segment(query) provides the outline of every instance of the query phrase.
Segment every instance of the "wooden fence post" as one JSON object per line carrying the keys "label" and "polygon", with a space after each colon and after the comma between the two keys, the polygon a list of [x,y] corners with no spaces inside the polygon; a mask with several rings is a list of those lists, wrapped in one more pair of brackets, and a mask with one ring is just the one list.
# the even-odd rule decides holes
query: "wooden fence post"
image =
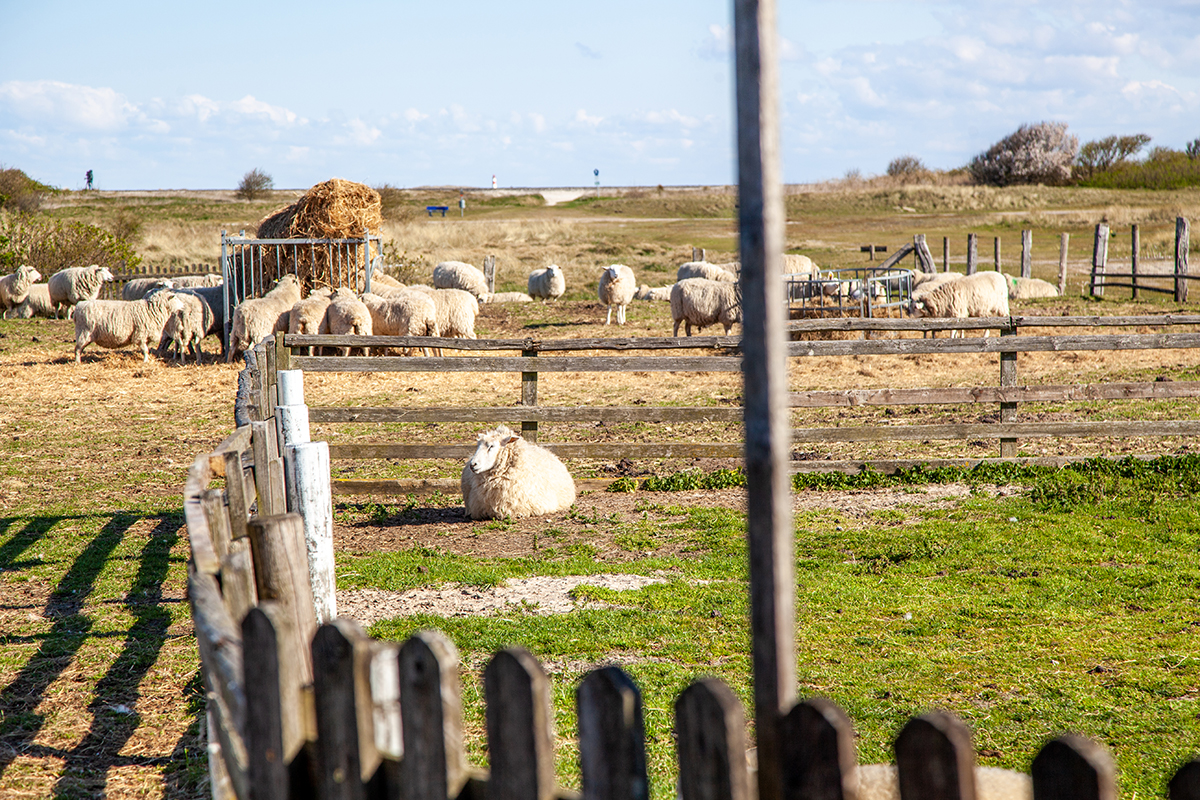
{"label": "wooden fence post", "polygon": [[483,265],[483,270],[489,292],[494,293],[495,289],[496,276],[495,255],[485,255]]}
{"label": "wooden fence post", "polygon": [[293,794],[291,784],[308,785],[307,760],[302,753],[306,739],[304,727],[300,688],[304,680],[295,656],[298,643],[290,612],[274,601],[266,601],[248,612],[242,622],[247,709],[246,744],[249,761],[250,796],[255,800],[284,800],[302,793]]}
{"label": "wooden fence post", "polygon": [[442,800],[457,797],[468,779],[462,737],[461,689],[458,674],[459,660],[457,650],[448,638],[436,631],[422,631],[413,635],[401,646],[399,656],[399,675],[404,756],[400,764],[400,796],[408,800]]}
{"label": "wooden fence post", "polygon": [[1104,293],[1104,275],[1106,268],[1108,249],[1109,228],[1103,224],[1097,224],[1095,230],[1090,289],[1091,294],[1096,297],[1102,297]]}
{"label": "wooden fence post", "polygon": [[641,695],[636,685],[626,673],[618,667],[610,666],[591,671],[578,686],[576,696],[583,800],[646,800],[650,795],[647,775]]}
{"label": "wooden fence post", "polygon": [[1021,233],[1022,250],[1021,261],[1021,269],[1020,276],[1027,279],[1032,277],[1032,229],[1023,229]]}
{"label": "wooden fence post", "polygon": [[1058,289],[1060,296],[1065,295],[1068,249],[1070,234],[1063,231],[1060,236],[1060,249],[1058,279]]}
{"label": "wooden fence post", "polygon": [[922,272],[929,273],[936,273],[936,267],[926,242],[925,234],[916,234],[914,237],[914,248],[916,260],[920,267]]}
{"label": "wooden fence post", "polygon": [[331,478],[328,442],[305,442],[287,447],[286,462],[288,478],[289,508],[295,508],[302,519],[312,595],[318,623],[325,624],[337,617],[333,541]]}
{"label": "wooden fence post", "polygon": [[236,621],[242,619],[248,610],[255,606],[257,600],[254,566],[250,551],[250,544],[246,537],[232,542],[229,551],[221,560],[221,582],[223,599],[232,619]]}
{"label": "wooden fence post", "polygon": [[692,249],[692,262],[706,262],[706,253],[705,249],[693,246]]}
{"label": "wooden fence post", "polygon": [[525,648],[513,647],[497,652],[484,670],[488,748],[491,768],[487,790],[488,800],[511,800],[516,797],[531,800],[552,800],[555,795],[555,780],[553,715],[549,680],[537,660]]}
{"label": "wooden fence post", "polygon": [[999,236],[995,236],[994,239],[994,271],[1001,272],[1001,240]]}
{"label": "wooden fence post", "polygon": [[256,491],[258,495],[258,514],[265,516],[281,514],[286,512],[286,499],[282,486],[276,481],[281,475],[282,466],[279,459],[277,430],[271,422],[252,422],[252,448],[254,455],[254,471]]}
{"label": "wooden fence post", "polygon": [[1176,222],[1175,251],[1175,302],[1180,303],[1186,303],[1188,294],[1188,281],[1179,278],[1178,276],[1187,275],[1189,270],[1188,260],[1189,238],[1189,221],[1182,217],[1177,217]]}
{"label": "wooden fence post", "polygon": [[1170,781],[1168,787],[1168,800],[1200,800],[1200,759],[1193,759],[1179,768]]}
{"label": "wooden fence post", "polygon": [[901,800],[975,800],[974,754],[969,731],[961,721],[951,714],[934,711],[909,721],[896,739],[895,746]]}
{"label": "wooden fence post", "polygon": [[[538,371],[521,372],[521,406],[537,407]],[[522,420],[521,425],[522,437],[531,442],[536,443],[538,438],[538,421]],[[535,358],[539,352],[535,349],[523,349],[521,353],[522,357]]]}
{"label": "wooden fence post", "polygon": [[709,678],[695,681],[678,696],[675,705],[675,727],[679,782],[678,794],[681,800],[748,800],[752,797],[746,761],[744,713],[741,704],[728,687],[718,679]]}
{"label": "wooden fence post", "polygon": [[258,598],[263,601],[275,601],[290,617],[291,625],[296,632],[294,638],[295,650],[290,656],[305,684],[312,681],[312,667],[308,644],[317,631],[317,620],[312,601],[311,586],[307,573],[307,560],[302,551],[303,522],[297,513],[270,517],[257,517],[248,524],[249,537],[256,567],[255,576]]}
{"label": "wooden fence post", "polygon": [[1137,300],[1139,295],[1138,278],[1140,254],[1140,230],[1138,224],[1131,224],[1131,298]]}
{"label": "wooden fence post", "polygon": [[977,261],[978,236],[974,233],[968,233],[966,272],[967,275],[975,274],[978,268]]}
{"label": "wooden fence post", "polygon": [[[1017,352],[1000,352],[1000,388],[1017,386]],[[1000,438],[1000,458],[1013,458],[1017,457],[1018,440],[1014,438]],[[1007,423],[1015,422],[1017,415],[1017,402],[1000,402],[1000,423]],[[1002,337],[1018,335],[1016,327],[1006,327],[999,332]]]}
{"label": "wooden fence post", "polygon": [[949,263],[949,236],[943,236],[943,272],[950,272]]}
{"label": "wooden fence post", "polygon": [[249,506],[242,463],[242,455],[240,451],[235,450],[224,454],[225,491],[226,501],[229,510],[230,536],[231,540],[243,538],[246,534],[246,524],[249,514],[248,510]]}
{"label": "wooden fence post", "polygon": [[221,489],[210,489],[205,491],[201,499],[201,504],[209,529],[209,535],[213,545],[213,549],[218,561],[228,553],[231,541],[231,526],[224,493]]}
{"label": "wooden fence post", "polygon": [[403,756],[402,728],[400,704],[399,647],[396,643],[371,641],[370,682],[375,744],[381,755],[396,762]]}
{"label": "wooden fence post", "polygon": [[1115,766],[1106,750],[1094,742],[1076,735],[1066,735],[1050,741],[1042,748],[1032,762],[1031,769],[1035,800],[1116,800]]}
{"label": "wooden fence post", "polygon": [[375,748],[369,689],[369,639],[355,621],[347,618],[340,618],[319,628],[312,642],[313,682],[318,732],[316,750],[319,796],[328,800],[366,800],[367,794],[364,784],[370,782],[379,763],[379,757]]}
{"label": "wooden fence post", "polygon": [[784,797],[788,800],[855,800],[857,784],[855,777],[857,759],[853,724],[843,710],[827,699],[816,697],[797,704],[785,717],[781,725],[781,736],[784,771]]}

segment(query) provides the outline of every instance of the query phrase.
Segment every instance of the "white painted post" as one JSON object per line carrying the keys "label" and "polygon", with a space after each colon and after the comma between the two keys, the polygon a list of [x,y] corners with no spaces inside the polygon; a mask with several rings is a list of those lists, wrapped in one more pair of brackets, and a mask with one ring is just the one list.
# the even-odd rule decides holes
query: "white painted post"
{"label": "white painted post", "polygon": [[292,483],[293,469],[289,446],[311,442],[308,409],[304,403],[303,374],[302,370],[282,370],[277,373],[277,384],[278,404],[274,409],[276,429],[280,452],[284,453],[288,511],[303,513],[301,509],[294,505],[295,489]]}
{"label": "white painted post", "polygon": [[277,405],[304,405],[303,370],[280,370],[277,374]]}
{"label": "white painted post", "polygon": [[327,442],[305,442],[287,446],[285,463],[287,475],[289,509],[293,508],[302,516],[315,613],[319,624],[327,624],[336,618],[335,579],[332,522],[332,505],[329,446]]}

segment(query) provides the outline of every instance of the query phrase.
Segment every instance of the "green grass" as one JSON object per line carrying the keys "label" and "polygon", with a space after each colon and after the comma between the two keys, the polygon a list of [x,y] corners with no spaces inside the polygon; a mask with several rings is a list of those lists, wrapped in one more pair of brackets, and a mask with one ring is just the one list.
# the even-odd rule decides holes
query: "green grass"
{"label": "green grass", "polygon": [[[861,763],[891,761],[891,742],[907,718],[934,707],[952,710],[972,727],[981,763],[1025,770],[1045,739],[1068,730],[1094,738],[1113,751],[1123,795],[1163,796],[1166,779],[1200,744],[1200,656],[1196,649],[1200,612],[1200,513],[1187,492],[1145,493],[1155,470],[1117,469],[1098,500],[1089,495],[1063,509],[1031,491],[1019,497],[972,496],[951,509],[904,507],[860,518],[830,510],[800,513],[796,518],[797,664],[801,695],[824,694],[844,707],[856,723]],[[482,730],[479,673],[492,651],[518,642],[544,661],[560,665],[554,687],[559,740],[559,777],[565,786],[577,786],[573,694],[584,664],[618,660],[643,691],[653,796],[666,799],[673,791],[672,706],[678,692],[699,675],[718,674],[746,704],[751,698],[743,518],[729,509],[655,509],[647,529],[626,533],[640,547],[670,536],[683,537],[684,555],[640,559],[621,566],[622,572],[662,574],[668,582],[625,593],[580,586],[575,595],[616,606],[542,617],[520,610],[494,617],[453,618],[417,617],[378,623],[371,633],[399,641],[418,628],[439,628],[454,640],[470,669],[463,686],[468,730]],[[589,557],[561,556],[539,559],[463,559],[424,550],[342,560],[338,584],[399,589],[448,582],[486,586],[508,577],[605,572]],[[470,742],[473,761],[486,761],[479,735]]]}

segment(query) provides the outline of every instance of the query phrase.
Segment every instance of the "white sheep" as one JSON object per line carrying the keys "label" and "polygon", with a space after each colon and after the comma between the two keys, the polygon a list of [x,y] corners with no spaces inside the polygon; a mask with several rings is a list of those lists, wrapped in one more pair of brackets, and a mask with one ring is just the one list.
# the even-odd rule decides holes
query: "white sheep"
{"label": "white sheep", "polygon": [[198,297],[205,303],[208,308],[206,335],[216,334],[221,341],[222,357],[227,353],[227,344],[225,340],[225,323],[226,319],[225,300],[225,290],[223,285],[209,287],[184,287],[171,290],[176,295],[186,294]]}
{"label": "white sheep", "polygon": [[526,303],[533,302],[534,298],[525,292],[512,292],[487,293],[479,298],[481,304],[506,303]]}
{"label": "white sheep", "polygon": [[175,282],[166,278],[136,278],[128,281],[122,288],[121,299],[128,301],[141,299],[152,291],[162,289],[171,289],[176,286]]}
{"label": "white sheep", "polygon": [[[399,291],[386,297],[371,293],[363,293],[360,298],[371,315],[373,336],[439,336],[437,309],[431,295],[409,289]],[[411,354],[412,350],[408,348],[407,353]]]}
{"label": "white sheep", "polygon": [[574,503],[576,495],[574,482],[563,463],[549,450],[526,441],[507,427],[502,425],[478,436],[476,449],[462,471],[461,488],[467,515],[472,519],[505,518],[519,518],[551,514],[565,510]]}
{"label": "white sheep", "polygon": [[56,319],[60,308],[66,308],[66,316],[70,318],[75,306],[84,301],[96,299],[104,282],[114,280],[113,273],[107,268],[93,264],[87,267],[71,267],[62,269],[50,276],[48,283],[51,302],[55,310]]}
{"label": "white sheep", "polygon": [[174,348],[176,360],[185,360],[189,351],[193,354],[197,364],[202,363],[202,339],[213,330],[214,315],[210,306],[199,295],[183,292],[170,292],[169,311],[158,349],[161,357],[168,348]]}
{"label": "white sheep", "polygon": [[381,270],[371,272],[371,291],[382,296],[382,292],[379,291],[380,288],[401,289],[406,288],[404,284],[394,277]]}
{"label": "white sheep", "polygon": [[178,275],[170,279],[175,288],[190,288],[217,287],[223,285],[223,279],[220,274],[212,273],[207,273],[203,274]]}
{"label": "white sheep", "polygon": [[41,283],[30,286],[25,300],[3,315],[7,318],[15,318],[28,319],[36,316],[50,318],[55,317],[55,310],[50,298],[48,284]]}
{"label": "white sheep", "polygon": [[[313,290],[308,297],[297,301],[291,308],[288,319],[288,333],[292,334],[315,335],[323,335],[329,333],[327,313],[332,297],[332,291],[327,287],[322,287]],[[313,355],[313,346],[308,346],[307,355]]]}
{"label": "white sheep", "polygon": [[811,274],[817,271],[817,269],[810,257],[800,254],[783,254],[783,269],[785,273]]}
{"label": "white sheep", "polygon": [[1008,288],[1009,299],[1027,299],[1051,297],[1059,297],[1058,288],[1053,284],[1044,280],[1035,278],[1023,278],[1005,275]]}
{"label": "white sheep", "polygon": [[159,290],[138,301],[110,300],[92,300],[79,303],[74,310],[76,363],[80,363],[83,349],[88,345],[94,343],[102,347],[113,349],[133,344],[141,348],[144,361],[148,361],[151,343],[157,346],[161,339],[170,310],[171,292]]}
{"label": "white sheep", "polygon": [[733,324],[741,322],[741,303],[737,284],[708,280],[700,278],[691,278],[677,283],[671,289],[670,304],[674,327],[673,335],[677,337],[681,322],[685,325],[686,336],[691,336],[693,324],[700,331],[705,327],[720,323],[724,327],[726,336],[730,333]]}
{"label": "white sheep", "polygon": [[477,268],[467,263],[456,261],[446,261],[440,263],[434,268],[432,279],[434,288],[459,289],[469,292],[477,298],[488,292],[488,284],[483,272]]}
{"label": "white sheep", "polygon": [[4,311],[4,316],[8,316],[8,311],[24,303],[28,296],[30,287],[41,278],[40,273],[34,268],[28,265],[22,265],[12,273],[0,279],[0,310]]}
{"label": "white sheep", "polygon": [[414,286],[410,289],[427,294],[433,299],[437,313],[437,328],[441,337],[476,339],[474,328],[475,320],[479,310],[479,300],[468,292],[457,289],[429,289],[423,286]]}
{"label": "white sheep", "polygon": [[598,284],[598,293],[599,299],[607,308],[606,325],[611,323],[613,307],[617,308],[617,324],[624,325],[626,318],[626,307],[632,299],[637,287],[636,280],[633,272],[627,265],[611,265],[601,274]]}
{"label": "white sheep", "polygon": [[[973,317],[1008,316],[1009,312],[1007,282],[1001,273],[993,271],[984,271],[947,282],[925,293],[915,293],[909,307],[912,315],[918,317],[962,318]],[[960,335],[962,331],[952,331],[951,336]],[[985,336],[990,335],[989,331],[985,329]]]}
{"label": "white sheep", "polygon": [[728,270],[723,266],[701,261],[702,262],[688,262],[681,265],[677,271],[677,281],[693,278],[701,278],[709,280],[733,283],[737,281],[737,277],[733,271]]}
{"label": "white sheep", "polygon": [[671,291],[674,286],[652,287],[642,283],[635,292],[634,299],[652,301],[669,301]]}
{"label": "white sheep", "polygon": [[288,274],[280,278],[272,289],[261,297],[243,300],[234,311],[231,327],[230,341],[226,354],[227,362],[258,344],[262,339],[271,335],[277,330],[287,331],[290,308],[300,299],[301,285],[296,275]]}
{"label": "white sheep", "polygon": [[[350,288],[342,287],[334,291],[326,313],[326,323],[328,332],[332,335],[372,336],[372,313]],[[342,349],[342,356],[348,356],[352,348],[346,347]],[[363,347],[363,355],[369,355],[369,348]]]}
{"label": "white sheep", "polygon": [[[975,766],[975,800],[1033,800],[1033,783],[1030,775],[996,767]],[[858,800],[900,800],[898,770],[895,765],[878,764],[857,765]]]}
{"label": "white sheep", "polygon": [[566,290],[565,277],[561,268],[553,264],[548,267],[532,271],[528,276],[527,287],[528,296],[545,300],[557,300]]}

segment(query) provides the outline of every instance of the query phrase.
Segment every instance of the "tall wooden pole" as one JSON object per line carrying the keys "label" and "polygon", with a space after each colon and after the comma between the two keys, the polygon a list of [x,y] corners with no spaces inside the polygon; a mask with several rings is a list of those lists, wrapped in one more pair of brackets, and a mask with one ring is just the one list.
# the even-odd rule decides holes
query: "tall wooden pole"
{"label": "tall wooden pole", "polygon": [[743,313],[743,358],[751,624],[754,677],[754,699],[758,753],[758,800],[781,800],[783,790],[779,735],[780,720],[795,699],[794,584],[794,554],[789,471],[790,429],[787,402],[787,372],[782,267],[784,217],[778,146],[775,0],[735,0],[736,96],[741,274]]}

